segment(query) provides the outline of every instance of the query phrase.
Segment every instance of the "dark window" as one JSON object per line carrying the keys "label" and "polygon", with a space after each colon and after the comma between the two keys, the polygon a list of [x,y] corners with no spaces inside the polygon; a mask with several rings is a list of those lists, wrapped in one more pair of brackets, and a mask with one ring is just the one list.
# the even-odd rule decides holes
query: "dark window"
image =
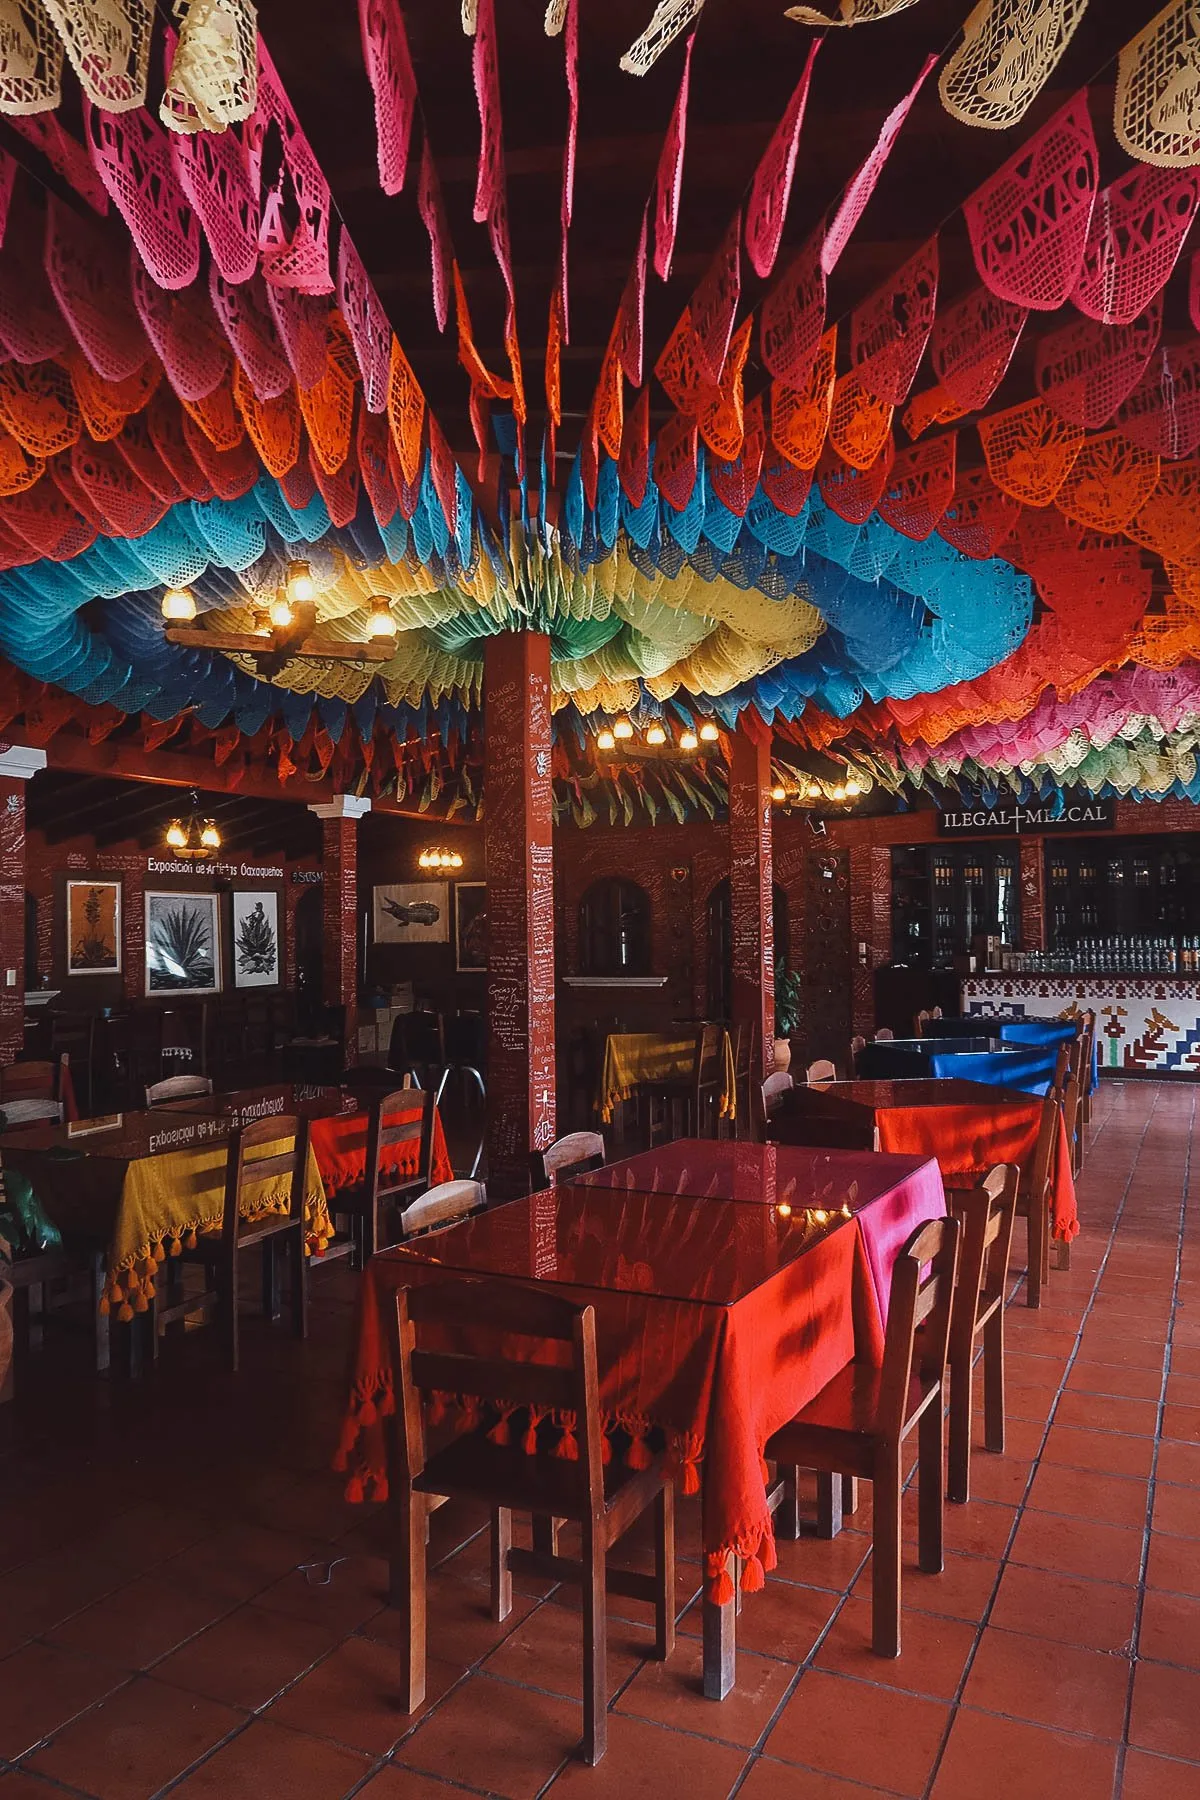
{"label": "dark window", "polygon": [[650,904],[648,895],[639,885],[617,878],[608,878],[596,882],[586,891],[580,904],[579,937],[581,974],[597,976],[650,974]]}
{"label": "dark window", "polygon": [[[732,974],[731,882],[725,877],[712,890],[707,901],[708,991],[708,1013],[711,1018],[728,1020],[731,1016]],[[788,897],[784,889],[777,884],[773,885],[773,933],[774,967],[777,972],[789,965],[790,942]]]}

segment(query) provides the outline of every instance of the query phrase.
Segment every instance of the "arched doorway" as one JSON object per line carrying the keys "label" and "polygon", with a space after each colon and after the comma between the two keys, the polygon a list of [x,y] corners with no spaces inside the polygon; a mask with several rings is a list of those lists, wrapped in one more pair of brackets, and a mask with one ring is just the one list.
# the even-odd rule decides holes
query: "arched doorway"
{"label": "arched doorway", "polygon": [[[729,1020],[732,1008],[732,928],[730,879],[726,876],[713,887],[707,902],[707,1017]],[[777,972],[789,963],[789,910],[787,892],[777,884],[773,884],[773,917],[774,966]]]}

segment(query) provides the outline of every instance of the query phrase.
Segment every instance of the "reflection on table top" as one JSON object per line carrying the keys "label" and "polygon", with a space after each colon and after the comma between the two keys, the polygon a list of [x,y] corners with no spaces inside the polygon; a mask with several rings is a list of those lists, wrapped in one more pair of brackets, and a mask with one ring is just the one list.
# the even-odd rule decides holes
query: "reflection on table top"
{"label": "reflection on table top", "polygon": [[872,1111],[938,1106],[1028,1104],[1033,1096],[1021,1090],[954,1077],[922,1078],[867,1079],[796,1086],[777,1097],[781,1112],[854,1109]]}
{"label": "reflection on table top", "polygon": [[[612,1174],[642,1164],[639,1174],[667,1182],[672,1164],[686,1188],[654,1192],[613,1183],[596,1185],[595,1176],[511,1202],[428,1238],[382,1252],[384,1259],[434,1264],[449,1271],[546,1280],[572,1286],[723,1305],[734,1303],[927,1166],[928,1159],[683,1140],[596,1174]],[[736,1198],[757,1204],[721,1204],[720,1187],[737,1187]],[[732,1151],[739,1152],[743,1179],[736,1179]],[[751,1192],[751,1171],[756,1165],[758,1186]]]}
{"label": "reflection on table top", "polygon": [[367,1102],[332,1085],[277,1083],[163,1103],[160,1107],[59,1124],[39,1123],[0,1134],[0,1151],[16,1154],[48,1153],[128,1162],[177,1151],[224,1143],[245,1125],[270,1116],[295,1113],[310,1118],[357,1112]]}

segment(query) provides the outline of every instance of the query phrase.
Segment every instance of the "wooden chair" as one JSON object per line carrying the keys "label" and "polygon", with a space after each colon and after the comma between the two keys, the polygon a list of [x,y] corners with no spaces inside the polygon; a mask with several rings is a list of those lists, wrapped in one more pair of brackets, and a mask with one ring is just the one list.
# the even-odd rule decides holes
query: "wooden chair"
{"label": "wooden chair", "polygon": [[[333,1213],[351,1219],[351,1238],[331,1246],[335,1256],[351,1247],[359,1266],[363,1268],[375,1253],[409,1232],[403,1223],[405,1209],[431,1188],[435,1099],[433,1090],[405,1086],[380,1093],[375,1088],[370,1097],[362,1184],[337,1192],[332,1201]],[[417,1146],[414,1170],[397,1178],[386,1173],[386,1164],[395,1162],[394,1146],[413,1143]],[[404,1107],[411,1116],[388,1125],[385,1118]],[[394,1234],[384,1227],[387,1215],[393,1216],[399,1230]]]}
{"label": "wooden chair", "polygon": [[0,1107],[6,1103],[25,1100],[57,1100],[60,1096],[60,1078],[62,1063],[60,1059],[56,1061],[44,1060],[11,1063],[0,1069]]}
{"label": "wooden chair", "polygon": [[1003,1453],[1005,1446],[1005,1392],[1004,1388],[1005,1306],[1009,1258],[1016,1211],[1019,1170],[1010,1164],[993,1167],[978,1186],[967,1189],[947,1187],[947,1203],[961,1227],[961,1243],[949,1348],[950,1390],[948,1499],[959,1504],[969,1501],[973,1404],[973,1365],[976,1342],[981,1338],[984,1379],[984,1441],[989,1452]]}
{"label": "wooden chair", "polygon": [[559,1138],[544,1151],[532,1153],[530,1160],[532,1178],[535,1190],[570,1182],[575,1176],[604,1167],[606,1160],[606,1149],[603,1136],[599,1132],[581,1131]]}
{"label": "wooden chair", "polygon": [[41,1122],[61,1123],[63,1118],[63,1107],[61,1102],[51,1099],[26,1098],[0,1101],[0,1130],[18,1129],[24,1125]]}
{"label": "wooden chair", "polygon": [[[1090,1078],[1090,1052],[1085,1028],[1081,1029],[1069,1049],[1067,1080],[1063,1093],[1064,1118],[1071,1147],[1073,1175],[1078,1178],[1084,1166],[1085,1140],[1083,1112],[1084,1092]],[[1068,1101],[1068,1088],[1073,1090]]]}
{"label": "wooden chair", "polygon": [[782,1105],[782,1096],[794,1088],[793,1076],[787,1071],[777,1071],[766,1078],[758,1089],[760,1108],[758,1120],[758,1136],[760,1140],[765,1140],[770,1123]]}
{"label": "wooden chair", "polygon": [[758,1043],[758,1029],[755,1024],[742,1021],[735,1025],[732,1036],[737,1111],[734,1123],[734,1135],[739,1138],[745,1135],[752,1135],[754,1118],[753,1097],[753,1074]]}
{"label": "wooden chair", "polygon": [[[583,1593],[584,1761],[595,1765],[605,1753],[607,1735],[606,1590],[649,1602],[655,1608],[655,1656],[665,1660],[674,1646],[674,1489],[659,1457],[644,1471],[629,1471],[617,1457],[604,1464],[593,1311],[538,1289],[464,1280],[399,1290],[388,1317],[396,1408],[390,1427],[391,1598],[405,1618],[401,1639],[401,1708],[410,1714],[423,1702],[426,1683],[426,1523],[436,1496],[468,1496],[492,1507],[491,1594],[493,1616],[502,1621],[511,1610],[514,1569],[581,1584]],[[578,1459],[566,1460],[541,1447],[527,1455],[515,1426],[506,1445],[490,1441],[486,1423],[430,1455],[425,1436],[421,1397],[435,1391],[469,1394],[498,1406],[519,1405],[574,1418]],[[556,1549],[521,1551],[511,1546],[511,1512],[579,1523],[582,1539],[579,1559],[560,1556]],[[655,1573],[606,1569],[607,1552],[650,1505],[654,1504]],[[487,1354],[427,1348],[426,1327],[440,1346],[447,1330],[468,1320],[472,1338],[495,1345]],[[561,1359],[553,1364],[503,1359],[514,1338],[526,1339],[531,1357],[554,1343]]]}
{"label": "wooden chair", "polygon": [[808,1065],[806,1073],[806,1081],[809,1086],[823,1085],[838,1080],[838,1073],[835,1064],[829,1059],[819,1059]]}
{"label": "wooden chair", "polygon": [[147,1109],[178,1100],[211,1096],[214,1091],[213,1079],[206,1076],[185,1074],[163,1079],[147,1086],[145,1090],[145,1102]]}
{"label": "wooden chair", "polygon": [[[305,1252],[305,1192],[308,1151],[308,1122],[296,1116],[276,1115],[247,1125],[230,1141],[227,1161],[221,1234],[201,1235],[194,1250],[185,1249],[167,1264],[169,1277],[175,1275],[179,1262],[203,1263],[210,1285],[201,1295],[187,1296],[169,1290],[166,1305],[156,1304],[156,1332],[161,1336],[168,1325],[198,1311],[219,1310],[230,1367],[236,1374],[240,1362],[239,1315],[241,1253],[255,1246],[261,1249],[263,1260],[263,1310],[269,1318],[278,1315],[275,1252],[280,1240],[285,1240],[291,1259],[290,1295],[293,1332],[299,1338],[307,1337],[307,1258]],[[283,1177],[290,1178],[290,1198],[287,1213],[270,1213],[257,1218],[243,1217],[242,1204],[263,1181]]]}
{"label": "wooden chair", "polygon": [[764,1454],[784,1475],[778,1530],[782,1536],[798,1537],[797,1476],[801,1467],[873,1482],[873,1649],[878,1656],[897,1657],[901,1649],[901,1573],[903,1445],[914,1429],[919,1429],[919,1565],[925,1573],[939,1573],[943,1566],[943,1509],[945,1474],[943,1400],[959,1234],[958,1221],[950,1217],[929,1222],[914,1232],[897,1257],[890,1290],[889,1312],[882,1368],[854,1362],[831,1380],[805,1409],[768,1439]]}
{"label": "wooden chair", "polygon": [[1094,1010],[1088,1009],[1083,1015],[1085,1043],[1083,1061],[1083,1078],[1081,1096],[1081,1129],[1090,1126],[1092,1111],[1092,1074],[1095,1052],[1096,1018]]}
{"label": "wooden chair", "polygon": [[402,1216],[402,1232],[405,1239],[447,1227],[486,1207],[486,1186],[474,1180],[455,1180],[440,1184],[423,1193],[406,1208]]}
{"label": "wooden chair", "polygon": [[[691,1067],[687,1074],[675,1080],[655,1083],[648,1089],[650,1142],[653,1147],[656,1131],[656,1105],[659,1109],[657,1124],[674,1136],[715,1136],[723,1071],[723,1027],[709,1022],[696,1033]],[[674,1129],[682,1118],[682,1131]]]}
{"label": "wooden chair", "polygon": [[853,1070],[859,1051],[866,1047],[867,1040],[862,1034],[855,1034],[850,1041],[849,1066]]}
{"label": "wooden chair", "polygon": [[1048,1276],[1051,1208],[1051,1192],[1057,1152],[1059,1107],[1056,1095],[1052,1092],[1043,1097],[1037,1142],[1032,1162],[1022,1171],[1018,1191],[1017,1214],[1027,1220],[1027,1305],[1032,1308],[1040,1307],[1042,1288]]}

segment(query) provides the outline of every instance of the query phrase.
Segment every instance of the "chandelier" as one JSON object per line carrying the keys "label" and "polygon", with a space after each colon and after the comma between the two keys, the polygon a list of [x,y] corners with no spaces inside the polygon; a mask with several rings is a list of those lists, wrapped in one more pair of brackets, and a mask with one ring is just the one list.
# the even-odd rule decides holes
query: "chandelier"
{"label": "chandelier", "polygon": [[432,847],[421,850],[418,860],[419,867],[424,871],[437,871],[458,870],[462,868],[464,860],[460,852],[440,847]]}
{"label": "chandelier", "polygon": [[176,857],[199,860],[210,857],[222,847],[222,838],[213,817],[201,817],[198,810],[198,796],[193,790],[190,795],[191,811],[187,816],[174,816],[167,825],[164,836],[165,844]]}

